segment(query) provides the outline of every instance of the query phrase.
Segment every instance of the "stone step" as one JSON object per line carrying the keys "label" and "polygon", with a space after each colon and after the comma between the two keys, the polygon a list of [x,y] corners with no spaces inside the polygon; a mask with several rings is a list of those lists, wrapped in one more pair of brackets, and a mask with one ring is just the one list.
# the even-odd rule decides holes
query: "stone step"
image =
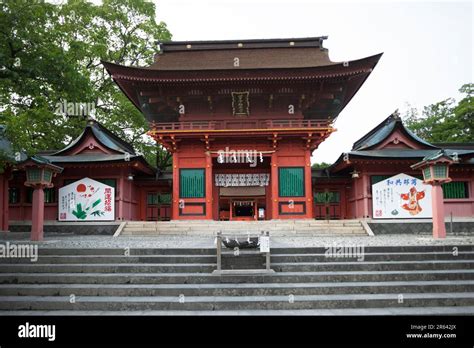
{"label": "stone step", "polygon": [[254,224],[250,223],[240,224],[220,225],[214,224],[196,224],[176,225],[172,224],[168,225],[143,225],[126,223],[128,224],[123,229],[156,229],[160,230],[171,229],[202,229],[223,230],[223,231],[235,229],[267,230],[268,229],[289,229],[312,228],[338,228],[348,227],[359,228],[363,226],[359,223],[349,223],[327,224]]}
{"label": "stone step", "polygon": [[74,304],[70,302],[70,296],[0,296],[0,310],[245,310],[268,309],[276,310],[303,309],[363,308],[430,306],[474,306],[474,293],[460,292],[462,293],[403,293],[403,301],[399,302],[399,293],[379,294],[344,294],[322,295],[294,295],[291,300],[286,296],[177,296],[109,296],[105,297],[97,296],[76,296]]}
{"label": "stone step", "polygon": [[117,255],[124,256],[126,252],[130,255],[216,255],[216,248],[50,248],[44,247],[46,248],[39,248],[38,252],[40,256],[45,255],[68,255],[72,256],[77,255]]}
{"label": "stone step", "polygon": [[[126,252],[132,255],[216,255],[216,248],[66,248],[40,247],[38,250],[40,256],[55,255],[119,255],[123,256]],[[430,246],[416,245],[410,246],[364,246],[364,254],[377,253],[391,255],[389,254],[408,253],[424,253],[432,254],[435,260],[438,253],[452,254],[453,256],[457,253],[466,252],[474,252],[474,245],[434,245]],[[281,254],[290,255],[315,254],[325,254],[329,247],[333,248],[350,247],[362,247],[359,240],[349,244],[342,244],[336,241],[329,240],[326,247],[275,247],[271,249],[272,256]],[[0,257],[0,262],[6,259]]]}
{"label": "stone step", "polygon": [[[184,263],[165,263],[161,264],[157,263],[117,263],[91,264],[87,263],[79,264],[35,264],[9,263],[3,264],[0,269],[0,273],[27,273],[38,272],[45,273],[49,272],[54,273],[110,273],[115,272],[122,273],[129,272],[133,273],[140,272],[171,273],[188,272],[209,273],[216,269],[216,262],[211,263],[192,263],[188,264]],[[407,261],[375,261],[371,262],[361,261],[356,261],[352,262],[344,261],[333,262],[327,261],[323,262],[271,263],[271,268],[277,272],[314,272],[359,270],[376,271],[403,270],[422,270],[445,269],[474,269],[474,260],[425,260]],[[242,257],[235,257],[236,261]],[[264,262],[262,257],[262,267]]]}
{"label": "stone step", "polygon": [[160,230],[158,231],[167,230],[201,230],[222,231],[224,234],[228,231],[235,231],[240,230],[253,233],[259,233],[262,231],[294,230],[305,229],[328,229],[328,230],[340,228],[349,228],[360,229],[364,227],[361,225],[335,225],[331,224],[319,225],[293,225],[287,226],[283,225],[271,226],[262,226],[250,225],[245,225],[218,226],[210,225],[204,225],[196,226],[192,225],[174,226],[147,226],[145,227],[125,225],[124,230]]}
{"label": "stone step", "polygon": [[[364,252],[364,261],[404,261],[427,260],[474,260],[474,252],[469,251],[465,252],[459,252],[456,256],[449,252],[441,252],[437,253],[429,252],[411,252],[389,253]],[[325,261],[338,262],[345,262],[352,259],[357,259],[357,256],[350,258],[345,257],[341,258],[328,257],[325,253],[303,254],[271,254],[271,263],[282,262],[321,262]]]}
{"label": "stone step", "polygon": [[[33,261],[28,258],[0,258],[0,264],[8,264],[12,263],[17,264],[78,264],[87,263],[92,264],[97,263],[101,264],[106,263],[192,263],[216,263],[216,255],[214,251],[214,254],[192,255],[133,255],[128,256],[120,255],[43,255],[40,253],[37,260]],[[456,256],[449,252],[412,252],[390,253],[374,253],[364,251],[364,261],[401,261],[430,260],[474,260],[474,252],[459,252]],[[328,257],[325,253],[291,254],[281,254],[273,253],[271,256],[271,262],[275,263],[306,262],[345,262],[357,259],[357,255],[351,258],[346,257],[342,258]]]}
{"label": "stone step", "polygon": [[222,231],[224,234],[227,231],[235,231],[240,230],[254,232],[278,230],[288,230],[311,229],[328,229],[328,230],[340,228],[352,228],[359,229],[364,228],[360,225],[337,225],[333,224],[315,225],[281,225],[281,224],[273,226],[261,226],[245,224],[246,225],[231,225],[227,226],[211,225],[201,225],[165,226],[147,226],[145,227],[126,225],[123,230],[160,230],[204,230],[208,229],[214,231]]}
{"label": "stone step", "polygon": [[185,225],[221,225],[225,226],[236,225],[274,225],[282,224],[289,225],[303,225],[314,224],[318,225],[327,224],[359,224],[362,222],[359,220],[325,220],[303,219],[299,219],[295,220],[261,220],[257,221],[253,220],[249,221],[239,221],[235,220],[231,221],[202,220],[184,220],[162,221],[127,221],[127,224],[132,225],[144,226],[155,225],[172,225],[176,226]]}
{"label": "stone step", "polygon": [[271,249],[272,254],[302,254],[321,253],[325,253],[328,247],[335,248],[348,247],[355,246],[360,247],[364,246],[364,252],[369,253],[375,252],[376,253],[431,253],[435,254],[441,252],[455,254],[461,252],[474,252],[474,245],[470,244],[460,245],[412,245],[390,246],[370,246],[364,245],[358,241],[351,242],[343,241],[342,243],[335,240],[328,240],[326,245],[323,247],[290,247],[286,248],[276,247]]}
{"label": "stone step", "polygon": [[150,229],[159,230],[203,230],[207,229],[216,231],[221,230],[225,231],[238,229],[251,230],[285,230],[283,229],[293,230],[303,228],[342,228],[346,227],[361,228],[362,226],[359,221],[335,221],[329,222],[313,220],[309,221],[293,222],[277,221],[279,222],[271,221],[244,221],[246,222],[238,221],[225,222],[213,221],[202,222],[200,221],[188,222],[190,221],[180,222],[175,221],[171,222],[132,222],[134,221],[128,222],[124,228],[124,230],[146,230]]}
{"label": "stone step", "polygon": [[216,284],[0,284],[0,296],[69,296],[73,294],[77,296],[177,296],[181,295],[190,296],[240,296],[307,295],[356,294],[365,293],[369,294],[386,293],[401,294],[423,292],[437,293],[458,292],[474,292],[474,280],[463,281],[459,280],[456,281],[427,281],[395,282],[359,282],[323,283],[288,283],[284,284],[278,283]]}
{"label": "stone step", "polygon": [[144,255],[138,256],[134,255],[130,256],[116,255],[45,255],[37,257],[39,258],[34,262],[27,258],[10,258],[0,259],[0,264],[44,264],[90,264],[121,263],[125,264],[136,263],[148,263],[167,264],[182,263],[187,264],[212,263],[216,263],[216,255]]}
{"label": "stone step", "polygon": [[406,307],[364,308],[320,309],[282,310],[233,310],[217,311],[213,310],[203,311],[189,311],[185,310],[173,311],[154,310],[134,311],[108,311],[68,310],[46,311],[33,310],[7,311],[0,311],[0,316],[48,316],[52,315],[59,316],[100,316],[104,315],[109,316],[177,316],[240,316],[260,316],[264,315],[275,316],[346,316],[382,316],[393,315],[418,316],[422,315],[426,316],[469,315],[474,315],[474,306],[438,307],[440,306],[428,306],[426,307]]}
{"label": "stone step", "polygon": [[[272,248],[271,265],[276,272],[269,274],[236,274],[221,276],[211,274],[216,268],[216,248],[175,248],[169,249],[141,248],[135,249],[101,248],[77,249],[46,247],[39,247],[39,258],[36,263],[28,259],[0,258],[0,313],[93,313],[114,313],[118,311],[142,311],[158,313],[236,313],[257,312],[274,314],[315,311],[367,311],[380,309],[397,311],[411,308],[449,308],[455,314],[457,308],[474,308],[474,245],[447,245],[375,246],[365,247],[362,254],[353,258],[327,257],[328,248],[337,253],[338,247],[357,247],[360,253],[363,245],[338,245],[330,239],[328,247],[297,248]],[[224,248],[223,265],[232,265],[237,261],[245,264],[251,261],[251,266],[263,264],[262,254],[243,250],[240,256],[233,256],[233,250]],[[75,303],[70,303],[71,294],[75,294]],[[363,256],[363,260],[357,261],[358,256]],[[311,229],[303,226],[302,231]],[[346,231],[355,227],[345,227]],[[333,230],[341,229],[336,225]],[[358,238],[357,243],[364,241]]]}
{"label": "stone step", "polygon": [[128,272],[133,273],[139,272],[154,273],[178,273],[183,272],[210,273],[216,269],[216,263],[198,264],[199,263],[183,264],[155,264],[143,263],[125,264],[119,263],[117,264],[3,264],[0,269],[0,273],[29,273],[33,272],[44,273],[50,272],[55,273],[111,273],[115,272],[122,273]]}
{"label": "stone step", "polygon": [[458,269],[443,270],[415,270],[393,271],[354,271],[320,272],[278,272],[268,275],[230,275],[221,277],[206,273],[146,273],[142,272],[136,273],[58,273],[0,273],[0,284],[78,284],[207,284],[224,283],[228,284],[249,283],[299,283],[340,282],[374,282],[397,281],[424,281],[447,280],[474,280],[474,270]]}
{"label": "stone step", "polygon": [[[271,235],[275,237],[289,237],[293,236],[310,237],[348,236],[367,236],[367,232],[363,231],[355,230],[333,231],[317,230],[319,231],[301,231],[303,232],[286,230],[284,231],[271,231]],[[127,231],[121,233],[122,236],[142,236],[149,237],[163,235],[173,235],[180,236],[184,235],[191,236],[205,236],[214,237],[217,233],[217,231],[195,230],[197,231],[137,231],[133,232]],[[236,233],[230,232],[227,233],[228,236],[247,236],[247,233],[258,234],[258,231],[248,231],[244,233],[240,231],[236,231]]]}
{"label": "stone step", "polygon": [[328,271],[348,271],[350,270],[355,271],[360,270],[371,271],[408,270],[461,269],[474,269],[474,260],[424,260],[408,261],[404,260],[402,261],[376,261],[332,262],[315,262],[281,263],[271,263],[271,268],[277,272],[305,272]]}

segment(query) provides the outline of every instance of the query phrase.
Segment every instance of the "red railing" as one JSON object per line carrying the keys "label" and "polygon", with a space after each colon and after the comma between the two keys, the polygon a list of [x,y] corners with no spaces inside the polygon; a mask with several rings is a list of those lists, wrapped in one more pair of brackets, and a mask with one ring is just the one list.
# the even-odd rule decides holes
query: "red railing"
{"label": "red railing", "polygon": [[227,129],[267,129],[290,128],[324,128],[329,126],[329,122],[325,121],[309,120],[223,120],[221,121],[193,121],[177,122],[161,123],[151,124],[153,130],[160,131],[185,130],[211,130],[220,129],[218,130]]}

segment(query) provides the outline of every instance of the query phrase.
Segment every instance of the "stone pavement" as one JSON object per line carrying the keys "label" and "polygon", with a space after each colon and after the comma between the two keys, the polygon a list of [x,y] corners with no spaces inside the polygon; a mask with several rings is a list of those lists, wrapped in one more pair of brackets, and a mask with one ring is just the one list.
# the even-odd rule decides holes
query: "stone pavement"
{"label": "stone pavement", "polygon": [[[206,236],[168,236],[164,235],[150,236],[145,237],[141,236],[122,236],[118,237],[106,236],[91,236],[51,235],[46,236],[45,240],[37,244],[50,248],[215,248],[215,238]],[[449,236],[445,239],[441,240],[436,240],[428,236],[400,234],[398,235],[358,236],[310,237],[312,236],[290,237],[271,237],[271,246],[280,248],[285,247],[323,247],[333,245],[394,246],[413,246],[436,245],[474,245],[474,236]],[[29,240],[29,233],[0,233],[0,241],[21,242],[25,242]]]}

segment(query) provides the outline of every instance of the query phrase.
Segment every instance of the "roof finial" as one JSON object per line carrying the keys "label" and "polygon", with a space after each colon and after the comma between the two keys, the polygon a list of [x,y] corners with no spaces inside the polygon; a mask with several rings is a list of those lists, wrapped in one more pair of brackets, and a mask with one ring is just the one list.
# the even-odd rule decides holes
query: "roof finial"
{"label": "roof finial", "polygon": [[400,116],[399,109],[397,108],[392,114],[393,119],[395,120],[399,120],[401,119]]}
{"label": "roof finial", "polygon": [[86,120],[87,125],[92,125],[97,122],[96,121],[93,117],[89,115],[87,118],[87,122]]}

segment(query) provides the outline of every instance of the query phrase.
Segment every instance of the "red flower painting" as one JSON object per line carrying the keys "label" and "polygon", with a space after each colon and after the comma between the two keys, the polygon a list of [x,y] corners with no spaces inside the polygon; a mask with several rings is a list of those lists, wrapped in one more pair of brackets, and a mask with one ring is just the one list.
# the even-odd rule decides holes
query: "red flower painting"
{"label": "red flower painting", "polygon": [[404,200],[408,200],[408,203],[402,204],[402,208],[406,210],[413,216],[419,214],[422,210],[422,208],[419,201],[423,199],[425,196],[425,191],[417,191],[415,187],[411,187],[408,193],[405,194],[401,194],[401,198]]}

